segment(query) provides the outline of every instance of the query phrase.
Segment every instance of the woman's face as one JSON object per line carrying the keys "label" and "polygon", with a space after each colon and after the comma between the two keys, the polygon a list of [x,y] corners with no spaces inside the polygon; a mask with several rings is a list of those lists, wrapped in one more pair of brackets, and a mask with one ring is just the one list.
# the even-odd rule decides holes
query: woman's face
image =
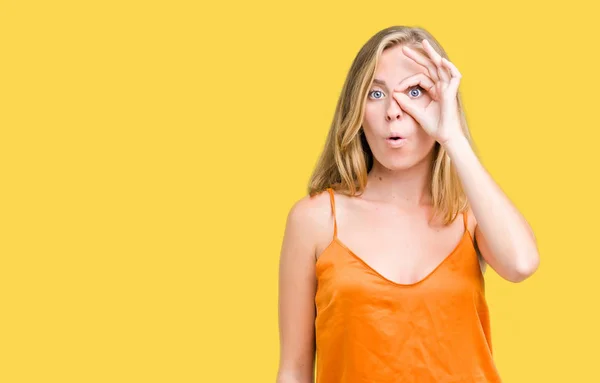
{"label": "woman's face", "polygon": [[[403,80],[418,73],[428,74],[426,69],[402,53],[402,45],[397,45],[384,51],[381,56],[376,69],[373,83],[369,89],[365,106],[364,118],[362,124],[366,139],[375,158],[375,162],[379,162],[384,167],[391,170],[407,169],[427,158],[434,146],[435,142],[408,113],[401,109],[399,105],[392,95],[392,91]],[[432,99],[425,89],[415,86],[402,91],[419,107],[426,107]],[[388,139],[391,133],[396,133],[403,138],[403,142],[395,142]]]}

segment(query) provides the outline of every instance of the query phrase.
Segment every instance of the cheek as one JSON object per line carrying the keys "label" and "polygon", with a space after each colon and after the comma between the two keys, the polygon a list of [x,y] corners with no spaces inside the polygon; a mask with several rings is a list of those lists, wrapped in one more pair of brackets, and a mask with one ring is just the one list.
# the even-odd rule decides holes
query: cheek
{"label": "cheek", "polygon": [[423,154],[424,155],[430,151],[434,146],[436,142],[435,139],[428,135],[424,130],[420,129],[419,129],[418,133],[417,146],[416,151]]}
{"label": "cheek", "polygon": [[363,119],[362,124],[366,134],[368,135],[368,132],[377,128],[378,125],[381,124],[382,117],[381,112],[376,105],[371,104],[367,104],[365,107]]}
{"label": "cheek", "polygon": [[425,94],[417,100],[416,101],[417,104],[423,107],[427,106],[433,99],[432,98],[426,91]]}
{"label": "cheek", "polygon": [[369,146],[370,146],[372,149],[376,139],[376,134],[372,128],[365,124],[363,124],[363,130],[365,138]]}
{"label": "cheek", "polygon": [[379,110],[380,108],[374,103],[367,103],[365,106],[364,112],[364,116],[363,120],[372,123],[377,119],[377,117],[381,115],[381,111]]}

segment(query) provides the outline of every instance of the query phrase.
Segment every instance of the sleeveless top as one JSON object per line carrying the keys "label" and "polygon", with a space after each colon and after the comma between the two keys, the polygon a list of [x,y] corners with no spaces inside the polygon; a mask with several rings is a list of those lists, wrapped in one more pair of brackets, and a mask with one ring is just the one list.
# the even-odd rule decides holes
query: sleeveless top
{"label": "sleeveless top", "polygon": [[328,187],[334,223],[334,234],[331,242],[318,258],[315,265],[317,278],[315,331],[316,343],[316,383],[397,383],[401,382],[436,383],[463,383],[502,382],[493,360],[489,314],[484,292],[484,280],[472,238],[467,228],[467,213],[463,213],[465,233],[456,247],[436,268],[420,281],[410,284],[399,284],[388,279],[371,267],[337,238],[334,192]]}

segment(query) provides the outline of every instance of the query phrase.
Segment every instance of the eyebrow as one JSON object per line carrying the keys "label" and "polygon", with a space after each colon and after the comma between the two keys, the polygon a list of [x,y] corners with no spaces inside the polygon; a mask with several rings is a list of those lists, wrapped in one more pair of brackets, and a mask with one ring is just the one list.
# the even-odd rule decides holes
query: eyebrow
{"label": "eyebrow", "polygon": [[[378,79],[374,79],[373,82],[374,84],[378,84],[383,86],[386,87],[386,83],[382,80]],[[399,82],[398,84],[399,84],[403,81],[407,79],[406,78],[411,77],[409,76],[407,77]]]}

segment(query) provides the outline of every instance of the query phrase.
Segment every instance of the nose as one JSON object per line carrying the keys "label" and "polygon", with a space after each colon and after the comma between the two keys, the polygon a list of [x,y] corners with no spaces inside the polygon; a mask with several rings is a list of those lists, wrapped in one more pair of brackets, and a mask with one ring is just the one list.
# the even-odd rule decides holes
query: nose
{"label": "nose", "polygon": [[404,112],[401,108],[398,103],[395,99],[391,99],[387,108],[386,113],[386,119],[388,122],[393,120],[397,120],[401,119],[404,113]]}

